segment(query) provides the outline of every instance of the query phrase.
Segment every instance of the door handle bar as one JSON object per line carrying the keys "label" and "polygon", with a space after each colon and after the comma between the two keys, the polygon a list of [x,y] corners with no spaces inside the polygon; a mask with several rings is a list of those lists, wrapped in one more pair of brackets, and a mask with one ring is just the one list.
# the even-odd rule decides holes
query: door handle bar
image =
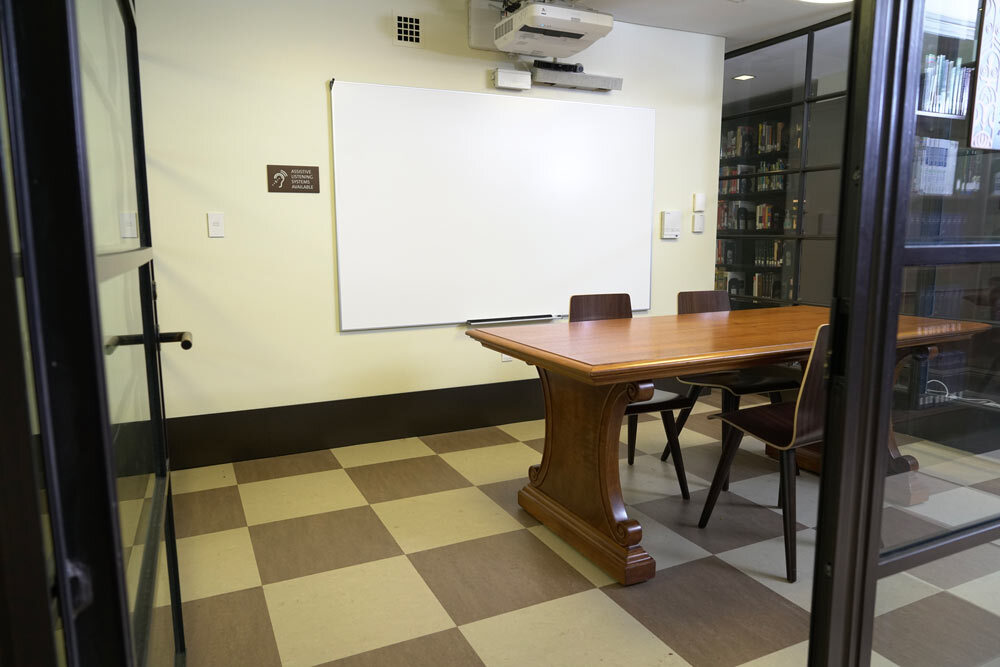
{"label": "door handle bar", "polygon": [[[105,354],[110,356],[119,346],[132,345],[140,345],[144,343],[143,335],[139,334],[133,335],[125,335],[113,336],[107,339],[104,346]],[[158,335],[158,343],[171,343],[175,342],[180,343],[182,349],[187,350],[192,347],[193,341],[191,332],[163,332]]]}

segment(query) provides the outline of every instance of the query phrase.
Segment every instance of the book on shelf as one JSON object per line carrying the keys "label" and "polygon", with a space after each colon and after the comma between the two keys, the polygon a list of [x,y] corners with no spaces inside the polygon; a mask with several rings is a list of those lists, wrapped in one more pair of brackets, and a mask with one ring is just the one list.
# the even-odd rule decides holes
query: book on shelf
{"label": "book on shelf", "polygon": [[955,188],[956,192],[970,193],[979,192],[982,187],[982,175],[984,167],[987,163],[981,151],[971,150],[963,154],[958,155],[956,162]]}
{"label": "book on shelf", "polygon": [[[785,184],[785,174],[778,174],[776,175],[762,175],[757,177],[756,182],[756,188],[758,192],[776,191],[780,191],[784,190]],[[770,172],[783,170],[787,169],[787,165],[784,160],[779,159],[772,162],[760,162],[757,172]]]}
{"label": "book on shelf", "polygon": [[717,240],[717,251],[716,264],[722,264],[731,265],[740,263],[739,247],[737,242],[732,240]]}
{"label": "book on shelf", "polygon": [[720,181],[719,190],[720,194],[740,194],[749,193],[754,191],[754,179],[748,177],[756,172],[754,165],[742,164],[737,165],[727,166],[720,167]]}
{"label": "book on shelf", "polygon": [[912,190],[918,194],[941,195],[952,195],[954,190],[958,151],[958,141],[918,136],[915,145]]}
{"label": "book on shelf", "polygon": [[758,154],[764,154],[784,151],[787,145],[786,126],[785,122],[781,121],[775,122],[762,122],[758,124],[757,133],[757,150]]}
{"label": "book on shelf", "polygon": [[940,114],[965,116],[967,112],[973,75],[973,67],[962,67],[962,60],[959,56],[954,61],[941,54],[928,53],[926,57],[923,71],[921,75],[920,110]]}
{"label": "book on shelf", "polygon": [[717,230],[743,231],[750,229],[755,216],[756,206],[753,202],[738,200],[732,201],[720,201],[718,205]]}
{"label": "book on shelf", "polygon": [[782,274],[777,272],[763,272],[754,274],[751,283],[751,292],[750,296],[781,299]]}
{"label": "book on shelf", "polygon": [[783,247],[783,242],[779,241],[754,241],[754,264],[756,267],[779,268],[783,265],[784,258]]}
{"label": "book on shelf", "polygon": [[737,158],[750,157],[754,151],[753,136],[753,129],[750,125],[736,127],[725,132],[722,135],[720,150],[720,158]]}

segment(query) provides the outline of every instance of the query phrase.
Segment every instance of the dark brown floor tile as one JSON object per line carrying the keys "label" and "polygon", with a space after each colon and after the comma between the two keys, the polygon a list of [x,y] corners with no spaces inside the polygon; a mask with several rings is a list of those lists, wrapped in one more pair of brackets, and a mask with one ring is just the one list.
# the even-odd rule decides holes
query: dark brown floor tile
{"label": "dark brown floor tile", "polygon": [[512,436],[497,427],[487,427],[482,428],[424,436],[420,438],[425,444],[438,454],[509,443],[518,441]]}
{"label": "dark brown floor tile", "polygon": [[593,588],[593,585],[526,529],[411,554],[408,558],[457,625],[461,625]]}
{"label": "dark brown floor tile", "polygon": [[173,499],[176,534],[177,538],[182,538],[241,527],[247,524],[237,486],[233,485],[219,488],[177,495]]}
{"label": "dark brown floor tile", "polygon": [[1000,657],[1000,617],[946,592],[941,592],[877,617],[874,626],[873,649],[895,663],[909,667],[969,667],[978,666]]}
{"label": "dark brown floor tile", "polygon": [[1000,478],[992,480],[972,485],[973,488],[997,495],[1000,495]]}
{"label": "dark brown floor tile", "polygon": [[241,484],[303,474],[336,469],[342,467],[329,449],[325,449],[311,452],[237,462],[233,464],[237,482]]}
{"label": "dark brown floor tile", "polygon": [[525,527],[532,527],[540,523],[519,505],[517,498],[518,492],[528,484],[530,480],[526,477],[479,486],[478,488],[510,514]]}
{"label": "dark brown floor tile", "polygon": [[[692,447],[688,447],[683,450],[683,458],[686,471],[707,480],[713,479],[721,454],[722,449],[720,444],[714,443]],[[778,472],[778,462],[772,459],[740,449],[730,470],[730,481],[735,482],[750,478]],[[777,483],[774,491],[777,495]]]}
{"label": "dark brown floor tile", "polygon": [[522,443],[534,449],[540,453],[544,453],[544,438],[539,438],[526,441]]}
{"label": "dark brown floor tile", "polygon": [[[732,493],[726,492],[721,493],[710,520],[706,528],[701,529],[697,526],[707,495],[707,489],[691,493],[691,499],[686,501],[677,495],[636,505],[636,508],[696,544],[713,553],[719,553],[783,535],[781,515]],[[806,526],[798,525],[799,531]]]}
{"label": "dark brown floor tile", "polygon": [[[252,665],[256,667],[280,667],[281,663],[262,588],[259,587],[187,602],[182,606],[187,654],[186,666],[191,667],[218,667],[222,665]],[[153,614],[151,634],[155,639],[150,646],[150,655],[162,656],[171,654],[170,646],[164,643],[172,640],[169,629],[170,607],[156,607]],[[173,666],[172,660],[162,667]]]}
{"label": "dark brown floor tile", "polygon": [[116,479],[118,501],[132,500],[144,497],[149,481],[149,475],[134,475],[136,476],[120,477]]}
{"label": "dark brown floor tile", "polygon": [[324,664],[317,667],[476,667],[484,664],[468,642],[456,627],[448,630],[359,654]]}
{"label": "dark brown floor tile", "polygon": [[420,457],[356,467],[346,469],[347,473],[369,503],[382,502],[470,486],[470,482],[438,456]]}
{"label": "dark brown floor tile", "polygon": [[267,584],[399,555],[403,552],[370,507],[365,506],[252,526],[249,531],[262,583]]}
{"label": "dark brown floor tile", "polygon": [[716,419],[709,419],[710,415],[718,413],[701,413],[699,414],[691,414],[684,426],[684,430],[690,430],[717,440],[721,440],[721,426],[722,422]]}
{"label": "dark brown floor tile", "polygon": [[909,570],[908,573],[941,588],[948,589],[979,578],[995,572],[1000,571],[1000,548],[992,544],[984,544]]}
{"label": "dark brown floor tile", "polygon": [[924,518],[920,518],[912,514],[893,507],[884,507],[882,518],[882,550],[906,544],[940,533],[945,529],[940,525]]}
{"label": "dark brown floor tile", "polygon": [[726,667],[740,664],[806,640],[809,634],[809,616],[806,611],[717,558],[709,557],[658,571],[653,579],[626,588],[615,584],[601,589],[611,598],[691,664]]}

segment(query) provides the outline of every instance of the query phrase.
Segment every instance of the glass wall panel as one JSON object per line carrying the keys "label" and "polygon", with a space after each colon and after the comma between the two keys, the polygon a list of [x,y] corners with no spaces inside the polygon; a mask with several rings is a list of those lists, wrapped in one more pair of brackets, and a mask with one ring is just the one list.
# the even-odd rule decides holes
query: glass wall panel
{"label": "glass wall panel", "polygon": [[[837,170],[811,172],[805,173],[805,197],[804,210],[802,218],[802,234],[807,235],[835,235],[838,229],[841,171]],[[832,272],[825,277],[824,282],[832,282]]]}
{"label": "glass wall panel", "polygon": [[817,167],[833,165],[840,165],[843,158],[845,125],[846,117],[846,98],[837,98],[810,104],[809,110],[807,167]]}
{"label": "glass wall panel", "polygon": [[821,96],[844,91],[847,87],[847,76],[849,59],[851,28],[850,22],[843,22],[818,31],[814,34],[812,69],[810,88],[810,96]]}
{"label": "glass wall panel", "polygon": [[[800,101],[804,98],[808,37],[803,35],[725,61],[725,82],[723,94],[723,116],[763,107]],[[735,77],[752,77],[741,81]]]}
{"label": "glass wall panel", "polygon": [[138,212],[125,30],[117,2],[113,0],[79,0],[76,4],[84,120],[91,214],[95,248],[98,253],[121,251],[139,247],[138,228]]}

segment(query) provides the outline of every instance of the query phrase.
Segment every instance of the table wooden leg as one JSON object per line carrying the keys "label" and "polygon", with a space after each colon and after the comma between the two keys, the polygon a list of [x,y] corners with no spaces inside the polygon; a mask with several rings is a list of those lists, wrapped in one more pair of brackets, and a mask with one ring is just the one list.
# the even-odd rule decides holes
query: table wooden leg
{"label": "table wooden leg", "polygon": [[518,502],[527,511],[622,584],[629,585],[649,579],[655,574],[655,561],[639,544],[643,533],[638,521],[628,518],[621,492],[618,452],[622,419],[628,403],[652,398],[653,390],[652,382],[635,382],[601,386],[594,386],[539,368],[543,389],[546,413],[545,446],[541,464],[529,468],[530,483],[518,493]]}
{"label": "table wooden leg", "polygon": [[[887,463],[887,475],[894,475],[909,472],[916,472],[919,468],[919,463],[915,457],[903,454],[899,451],[895,436],[894,426],[890,409],[888,444],[890,458]],[[897,350],[897,361],[894,372],[893,387],[897,382],[906,358],[919,351],[926,351],[930,355],[936,356],[937,349],[933,347],[916,347]]]}

